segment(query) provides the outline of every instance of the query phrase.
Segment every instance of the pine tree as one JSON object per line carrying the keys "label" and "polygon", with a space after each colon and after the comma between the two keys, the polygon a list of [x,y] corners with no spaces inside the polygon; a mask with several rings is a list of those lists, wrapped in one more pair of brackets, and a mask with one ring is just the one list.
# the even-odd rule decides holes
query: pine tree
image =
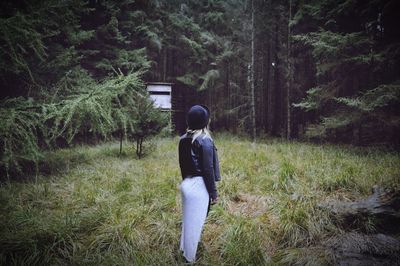
{"label": "pine tree", "polygon": [[[367,3],[357,3],[353,1],[344,1],[334,6],[333,1],[311,2],[302,6],[294,17],[299,28],[306,23],[320,25],[319,29],[297,35],[296,39],[310,46],[316,65],[316,86],[308,90],[308,97],[295,106],[311,111],[317,116],[316,124],[309,127],[309,136],[318,136],[339,141],[340,140],[356,143],[362,143],[363,136],[368,132],[375,132],[375,142],[385,138],[395,129],[391,126],[383,130],[380,122],[376,119],[367,119],[367,117],[379,117],[383,109],[371,109],[367,112],[355,107],[355,102],[365,102],[367,95],[375,95],[377,99],[393,98],[390,90],[384,90],[388,85],[396,88],[398,74],[395,70],[399,64],[399,52],[395,47],[399,47],[399,40],[393,39],[387,43],[384,28],[391,24],[384,25],[383,21],[391,21],[392,13],[384,12],[386,3],[382,1]],[[398,104],[394,98],[388,105],[394,106]],[[391,62],[393,66],[389,69],[384,66]],[[387,116],[392,117],[393,113],[388,112]],[[366,125],[365,118],[369,121]]]}

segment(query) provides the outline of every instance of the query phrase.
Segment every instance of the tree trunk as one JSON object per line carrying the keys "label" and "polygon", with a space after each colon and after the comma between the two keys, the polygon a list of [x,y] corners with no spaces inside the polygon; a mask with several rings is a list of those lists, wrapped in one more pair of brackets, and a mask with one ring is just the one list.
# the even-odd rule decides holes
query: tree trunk
{"label": "tree trunk", "polygon": [[271,115],[272,121],[271,130],[271,134],[275,136],[281,135],[280,129],[282,124],[282,97],[280,79],[280,60],[278,55],[280,46],[279,38],[280,28],[278,20],[275,27],[275,37],[274,57],[275,65],[273,75],[274,82],[273,86],[272,97],[271,101],[273,102],[272,112]]}
{"label": "tree trunk", "polygon": [[167,53],[168,52],[167,49],[169,49],[165,47],[163,50],[163,74],[162,79],[165,83],[167,80]]}
{"label": "tree trunk", "polygon": [[291,90],[292,68],[290,56],[291,44],[291,34],[290,23],[292,15],[292,2],[293,1],[289,0],[289,11],[288,26],[287,47],[287,65],[288,69],[287,82],[287,97],[286,101],[287,117],[287,123],[286,138],[290,140],[291,134],[291,100],[290,102]]}
{"label": "tree trunk", "polygon": [[139,145],[140,149],[140,153],[139,157],[140,159],[143,155],[143,138],[140,138],[140,144]]}
{"label": "tree trunk", "polygon": [[268,128],[269,126],[270,121],[269,120],[269,115],[270,95],[270,84],[271,84],[270,80],[271,74],[270,76],[271,70],[271,60],[270,56],[271,44],[270,37],[267,45],[266,62],[266,71],[264,79],[265,79],[265,100],[266,106],[264,107],[265,119],[265,131],[269,132]]}
{"label": "tree trunk", "polygon": [[274,121],[274,102],[273,102],[275,83],[273,77],[274,79],[275,71],[276,61],[274,57],[275,50],[274,41],[272,34],[271,35],[271,40],[269,46],[268,55],[270,59],[271,64],[270,65],[270,70],[268,73],[268,89],[267,96],[268,94],[267,118],[268,122],[267,123],[267,129],[269,134],[272,134],[273,127]]}
{"label": "tree trunk", "polygon": [[123,132],[121,129],[120,136],[120,151],[119,153],[121,156],[122,152],[122,148],[123,136]]}
{"label": "tree trunk", "polygon": [[140,160],[141,157],[141,139],[139,136],[136,140],[136,154]]}
{"label": "tree trunk", "polygon": [[[226,71],[225,82],[227,97],[228,97],[226,101],[225,110],[228,110],[232,108],[232,106],[231,101],[232,103],[231,96],[232,98],[231,93],[229,81],[230,78],[229,73],[230,70],[229,61],[227,61],[226,66]],[[225,116],[225,130],[226,130],[230,129],[231,121],[231,116],[230,114],[227,116]]]}
{"label": "tree trunk", "polygon": [[251,58],[250,77],[251,97],[251,106],[250,104],[251,110],[251,125],[252,127],[251,134],[253,141],[255,140],[256,136],[256,130],[255,103],[255,81],[254,76],[255,58],[254,60],[255,54],[255,47],[254,43],[255,41],[254,37],[255,33],[254,12],[255,14],[254,5],[254,0],[252,0],[251,4],[252,6],[252,12],[251,21],[252,25],[251,30]]}

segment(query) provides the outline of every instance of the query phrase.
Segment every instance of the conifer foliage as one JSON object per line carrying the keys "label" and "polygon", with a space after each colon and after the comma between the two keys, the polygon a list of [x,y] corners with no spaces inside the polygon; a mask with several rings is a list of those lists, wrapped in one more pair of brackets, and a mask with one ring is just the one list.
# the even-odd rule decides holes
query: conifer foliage
{"label": "conifer foliage", "polygon": [[1,116],[0,135],[1,139],[0,154],[0,170],[8,176],[28,171],[37,171],[39,161],[43,150],[86,141],[110,139],[117,136],[122,140],[140,141],[139,157],[143,155],[142,143],[146,138],[159,132],[167,124],[167,119],[160,111],[155,109],[146,91],[143,76],[148,70],[151,64],[145,48],[138,43],[138,34],[132,27],[134,9],[133,1],[69,1],[47,0],[38,2],[24,1],[3,1],[0,5],[0,42]]}
{"label": "conifer foliage", "polygon": [[89,134],[105,138],[109,137],[111,133],[117,130],[122,130],[125,134],[129,131],[133,131],[133,124],[134,116],[129,115],[130,111],[129,106],[136,107],[135,99],[138,97],[146,97],[143,81],[139,78],[138,73],[126,75],[120,75],[113,79],[109,79],[99,84],[94,83],[92,88],[88,88],[84,91],[78,91],[78,93],[70,95],[60,102],[48,105],[46,119],[53,127],[50,133],[50,139],[54,140],[59,137],[63,137],[69,144],[78,133],[80,135]]}
{"label": "conifer foliage", "polygon": [[[399,98],[400,88],[398,84],[400,60],[400,46],[399,31],[391,27],[395,14],[400,8],[398,1],[374,1],[370,2],[356,1],[311,1],[300,5],[293,23],[299,34],[294,39],[305,44],[311,49],[316,71],[315,86],[307,90],[307,96],[293,105],[314,114],[317,118],[308,120],[307,136],[362,144],[378,142],[399,144],[395,135],[400,132],[399,115]],[[307,32],[301,29],[307,25],[316,26],[315,30]]]}
{"label": "conifer foliage", "polygon": [[160,132],[167,123],[167,119],[164,114],[153,106],[142,80],[140,71],[126,75],[120,74],[116,78],[108,79],[101,83],[93,83],[92,86],[83,90],[75,89],[75,93],[69,95],[62,100],[50,103],[44,101],[39,104],[22,98],[8,99],[2,102],[0,115],[2,121],[0,129],[1,143],[1,155],[0,168],[6,172],[7,176],[11,173],[23,171],[20,164],[25,163],[37,165],[42,153],[42,149],[48,147],[56,147],[61,139],[68,145],[78,138],[89,139],[110,139],[114,136],[119,134],[122,139],[137,141],[137,154],[139,158],[144,155],[143,141],[147,138]]}
{"label": "conifer foliage", "polygon": [[37,163],[41,157],[41,153],[38,142],[38,130],[40,130],[42,126],[41,122],[42,118],[40,114],[40,108],[31,102],[20,97],[20,98],[7,99],[0,103],[0,153],[1,157],[0,164],[0,170],[4,171],[9,179],[11,175],[22,170],[22,164],[29,162]]}

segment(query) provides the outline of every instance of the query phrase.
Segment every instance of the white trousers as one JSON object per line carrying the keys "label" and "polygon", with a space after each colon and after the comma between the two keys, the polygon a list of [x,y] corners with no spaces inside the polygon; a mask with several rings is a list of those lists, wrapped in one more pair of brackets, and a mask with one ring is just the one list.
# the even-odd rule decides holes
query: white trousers
{"label": "white trousers", "polygon": [[209,195],[202,176],[197,176],[189,178],[185,178],[182,182],[180,186],[182,197],[182,231],[181,235],[180,248],[183,252],[183,254],[187,261],[191,262],[195,261],[198,244],[200,240],[202,229],[207,215],[209,200]]}

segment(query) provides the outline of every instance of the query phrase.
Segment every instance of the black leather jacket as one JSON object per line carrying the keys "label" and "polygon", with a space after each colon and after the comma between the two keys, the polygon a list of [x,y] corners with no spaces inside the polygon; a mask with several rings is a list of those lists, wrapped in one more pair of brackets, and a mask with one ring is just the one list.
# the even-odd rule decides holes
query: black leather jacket
{"label": "black leather jacket", "polygon": [[179,144],[179,161],[182,177],[183,178],[194,176],[202,176],[204,180],[207,190],[210,196],[210,198],[215,199],[218,195],[215,182],[220,180],[219,162],[218,159],[217,150],[212,139],[202,134],[196,138],[196,139],[192,144],[192,136],[189,134],[184,134],[181,138]]}

